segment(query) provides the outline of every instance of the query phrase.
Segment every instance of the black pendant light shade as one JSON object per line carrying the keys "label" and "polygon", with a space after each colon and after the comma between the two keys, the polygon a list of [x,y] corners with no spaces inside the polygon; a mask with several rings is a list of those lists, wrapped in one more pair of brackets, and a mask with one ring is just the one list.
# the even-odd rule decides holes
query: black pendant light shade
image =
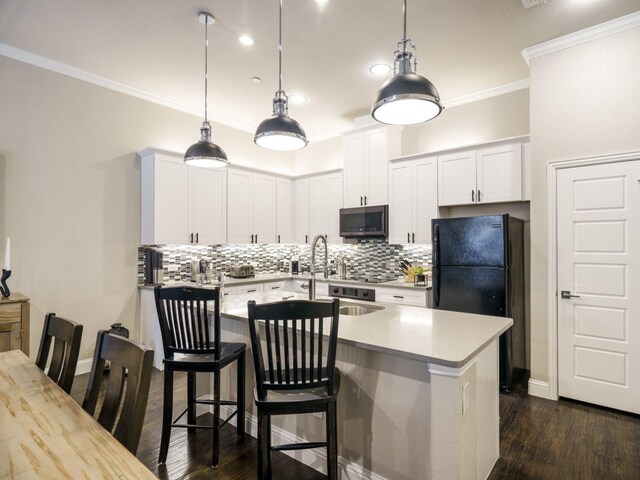
{"label": "black pendant light shade", "polygon": [[443,109],[438,92],[432,82],[414,72],[417,66],[415,47],[406,34],[407,12],[407,0],[403,0],[404,34],[394,53],[394,76],[383,84],[377,94],[372,106],[371,113],[374,119],[381,123],[397,125],[407,125],[425,122],[434,118],[440,114]]}
{"label": "black pendant light shade", "polygon": [[215,18],[209,12],[199,12],[198,17],[201,22],[205,25],[205,118],[200,130],[201,134],[201,139],[186,150],[184,157],[184,162],[188,165],[207,168],[213,168],[224,167],[229,164],[226,154],[223,149],[214,143],[211,138],[211,126],[207,119],[208,115],[208,106],[207,102],[208,90],[208,25],[215,23]]}
{"label": "black pendant light shade", "polygon": [[282,0],[279,0],[279,81],[278,90],[275,94],[273,101],[273,115],[261,122],[257,128],[254,138],[254,142],[259,146],[267,149],[281,151],[291,151],[300,149],[305,147],[308,143],[304,130],[299,123],[288,115],[288,98],[282,88]]}

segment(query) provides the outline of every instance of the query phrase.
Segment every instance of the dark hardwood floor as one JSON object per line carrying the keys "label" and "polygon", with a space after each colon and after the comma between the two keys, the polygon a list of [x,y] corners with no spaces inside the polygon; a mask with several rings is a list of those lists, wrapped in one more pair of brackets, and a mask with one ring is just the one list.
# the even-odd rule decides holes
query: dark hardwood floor
{"label": "dark hardwood floor", "polygon": [[[556,402],[528,396],[525,378],[510,394],[500,394],[501,438],[501,455],[488,480],[548,480],[640,480],[640,417],[566,400]],[[246,434],[244,442],[238,442],[234,427],[227,425],[222,430],[219,468],[214,471],[209,466],[211,455],[211,438],[208,430],[198,430],[194,436],[188,439],[186,429],[173,429],[166,466],[157,466],[162,410],[162,373],[154,369],[147,413],[137,456],[148,468],[162,479],[200,479],[243,480],[256,478],[256,439]],[[314,480],[327,477],[279,452],[273,452],[274,479]],[[176,374],[174,411],[181,411],[186,398],[186,375]],[[76,376],[71,395],[81,404],[89,375]],[[204,422],[210,422],[208,414],[198,419]]]}

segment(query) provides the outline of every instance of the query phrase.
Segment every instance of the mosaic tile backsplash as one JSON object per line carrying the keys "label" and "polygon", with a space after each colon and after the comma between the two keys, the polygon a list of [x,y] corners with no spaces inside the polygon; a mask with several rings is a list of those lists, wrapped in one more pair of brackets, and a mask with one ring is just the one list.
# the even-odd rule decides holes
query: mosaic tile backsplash
{"label": "mosaic tile backsplash", "polygon": [[[311,245],[277,244],[264,245],[211,245],[207,246],[183,245],[164,245],[156,247],[163,251],[163,282],[189,278],[191,259],[203,259],[211,261],[216,271],[227,271],[231,265],[254,264],[257,274],[287,272],[290,259],[294,256],[299,256],[302,272],[310,271]],[[403,274],[398,266],[401,259],[405,259],[415,265],[427,265],[431,263],[431,245],[402,245],[390,244],[383,240],[366,240],[355,244],[329,244],[328,249],[330,262],[339,254],[347,258],[347,271],[349,276],[382,279],[394,279]],[[144,247],[138,247],[138,284],[144,284]],[[324,248],[321,244],[317,253],[316,266],[317,271],[321,269],[324,256]]]}

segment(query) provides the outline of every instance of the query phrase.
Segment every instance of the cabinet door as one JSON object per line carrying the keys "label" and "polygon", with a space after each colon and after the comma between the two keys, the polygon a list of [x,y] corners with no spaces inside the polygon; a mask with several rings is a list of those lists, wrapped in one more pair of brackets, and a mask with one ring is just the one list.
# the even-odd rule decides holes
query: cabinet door
{"label": "cabinet door", "polygon": [[413,232],[412,219],[413,215],[412,213],[413,199],[412,190],[414,185],[414,181],[412,177],[413,167],[411,162],[392,163],[389,168],[389,244],[403,244],[411,242],[411,233]]}
{"label": "cabinet door", "polygon": [[12,323],[0,323],[0,352],[2,352],[21,349],[21,322],[14,322]]}
{"label": "cabinet door", "polygon": [[212,169],[191,167],[191,198],[192,226],[191,231],[195,233],[194,243],[207,245],[226,243],[226,169]]}
{"label": "cabinet door", "polygon": [[415,233],[415,242],[412,235],[412,242],[423,244],[430,244],[432,240],[431,229],[431,220],[438,217],[438,195],[437,188],[438,184],[437,175],[437,157],[428,157],[413,162],[413,180],[414,184],[413,191],[413,228],[412,232]]}
{"label": "cabinet door", "polygon": [[361,133],[345,136],[344,151],[344,207],[357,207],[362,205],[366,190],[367,163],[365,156],[365,151],[364,134]]}
{"label": "cabinet door", "polygon": [[254,174],[253,179],[253,186],[252,205],[253,203],[252,216],[253,233],[256,237],[256,243],[274,243],[277,241],[276,234],[276,177],[259,174]]}
{"label": "cabinet door", "polygon": [[292,222],[293,218],[292,197],[292,181],[288,179],[277,178],[277,192],[276,208],[276,241],[279,243],[293,243],[293,235]]}
{"label": "cabinet door", "polygon": [[251,173],[239,170],[228,169],[228,204],[227,235],[229,244],[240,244],[251,243],[251,237],[254,233],[251,227],[251,218],[252,200],[251,195],[252,177]]}
{"label": "cabinet door", "polygon": [[294,243],[301,244],[309,243],[309,213],[310,205],[309,178],[294,181],[294,203],[293,207],[294,213]]}
{"label": "cabinet door", "polygon": [[440,206],[466,204],[471,204],[476,202],[476,151],[465,151],[438,156],[438,194]]}
{"label": "cabinet door", "polygon": [[309,225],[310,239],[312,239],[317,235],[328,235],[328,220],[327,209],[328,201],[327,180],[325,176],[319,176],[310,178],[309,213]]}
{"label": "cabinet door", "polygon": [[343,176],[341,172],[327,176],[326,188],[328,197],[326,206],[327,218],[327,227],[328,243],[343,243],[339,233],[339,211],[343,206]]}
{"label": "cabinet door", "polygon": [[521,143],[498,146],[477,151],[477,199],[478,203],[517,201],[522,201],[522,172]]}
{"label": "cabinet door", "polygon": [[154,170],[155,175],[154,190],[154,233],[153,244],[188,244],[190,240],[189,236],[191,232],[190,227],[189,209],[190,205],[190,190],[189,185],[190,167],[183,163],[173,160],[160,158],[155,161]]}
{"label": "cabinet door", "polygon": [[387,129],[382,127],[381,129],[364,132],[365,140],[366,170],[365,176],[366,178],[366,188],[364,194],[366,198],[366,205],[383,205],[388,204],[388,152]]}

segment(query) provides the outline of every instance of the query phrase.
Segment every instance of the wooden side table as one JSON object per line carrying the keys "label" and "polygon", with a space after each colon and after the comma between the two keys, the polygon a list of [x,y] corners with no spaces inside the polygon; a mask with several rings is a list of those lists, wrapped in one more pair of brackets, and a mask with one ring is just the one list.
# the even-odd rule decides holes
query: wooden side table
{"label": "wooden side table", "polygon": [[29,298],[17,292],[13,292],[9,298],[0,297],[0,352],[21,349],[28,357],[30,336],[29,337],[30,307]]}

